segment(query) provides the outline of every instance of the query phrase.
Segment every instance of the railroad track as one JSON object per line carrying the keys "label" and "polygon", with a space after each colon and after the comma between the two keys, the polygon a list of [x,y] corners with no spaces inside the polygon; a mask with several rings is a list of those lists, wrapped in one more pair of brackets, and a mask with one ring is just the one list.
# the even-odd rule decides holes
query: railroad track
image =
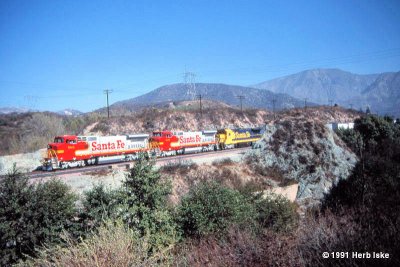
{"label": "railroad track", "polygon": [[[120,162],[103,164],[94,166],[90,166],[74,168],[61,170],[49,171],[33,171],[29,173],[25,173],[32,179],[35,179],[49,177],[59,175],[74,174],[90,172],[102,170],[112,169],[119,168],[128,168],[132,167],[135,162],[131,161],[132,162]],[[156,165],[161,166],[165,165],[172,162],[177,162],[187,160],[195,159],[204,157],[205,158],[212,156],[220,155],[222,156],[227,154],[244,152],[252,148],[249,147],[245,147],[243,148],[239,148],[224,150],[214,151],[201,153],[197,153],[181,155],[165,157],[156,159]]]}

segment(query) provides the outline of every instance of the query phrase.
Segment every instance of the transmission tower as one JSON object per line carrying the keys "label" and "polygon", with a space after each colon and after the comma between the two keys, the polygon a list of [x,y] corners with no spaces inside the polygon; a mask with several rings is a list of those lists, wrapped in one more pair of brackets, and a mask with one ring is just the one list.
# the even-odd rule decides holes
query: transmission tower
{"label": "transmission tower", "polygon": [[195,81],[196,74],[192,72],[189,72],[185,71],[183,75],[185,85],[186,89],[186,95],[188,96],[189,100],[193,100],[196,94]]}
{"label": "transmission tower", "polygon": [[243,111],[242,106],[242,102],[244,98],[245,100],[245,96],[243,95],[239,95],[235,97],[238,98],[240,101],[240,105],[241,113]]}
{"label": "transmission tower", "polygon": [[28,109],[36,110],[34,109],[36,108],[39,97],[34,95],[27,95],[25,96],[24,97],[24,98],[27,103]]}

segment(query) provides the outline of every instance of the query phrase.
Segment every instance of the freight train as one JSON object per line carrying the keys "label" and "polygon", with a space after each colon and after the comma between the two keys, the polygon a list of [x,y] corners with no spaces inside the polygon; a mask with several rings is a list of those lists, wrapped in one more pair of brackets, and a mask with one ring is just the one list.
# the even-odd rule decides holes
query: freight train
{"label": "freight train", "polygon": [[48,144],[47,152],[43,162],[43,170],[52,170],[93,165],[112,160],[118,160],[129,161],[137,159],[142,154],[151,157],[157,157],[172,156],[180,154],[203,152],[227,149],[244,146],[248,146],[261,139],[266,127],[259,127],[257,128],[225,129],[190,132],[180,131],[157,131],[150,134],[138,134],[114,136],[87,136],[65,135],[55,137],[53,143]]}

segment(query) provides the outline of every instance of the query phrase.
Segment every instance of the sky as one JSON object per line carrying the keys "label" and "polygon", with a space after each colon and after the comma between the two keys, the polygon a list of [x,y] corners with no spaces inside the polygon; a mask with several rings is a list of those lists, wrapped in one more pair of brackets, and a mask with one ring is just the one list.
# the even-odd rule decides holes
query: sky
{"label": "sky", "polygon": [[0,0],[0,107],[14,107],[56,111],[69,108],[87,112],[107,105],[104,90],[113,90],[109,97],[111,103],[139,96],[166,84],[184,82],[183,72],[195,73],[195,82],[212,82],[239,85],[250,85],[313,68],[336,68],[360,74],[400,71],[400,1],[362,1],[328,0],[308,1],[196,0],[179,1],[175,0],[85,1],[74,1]]}

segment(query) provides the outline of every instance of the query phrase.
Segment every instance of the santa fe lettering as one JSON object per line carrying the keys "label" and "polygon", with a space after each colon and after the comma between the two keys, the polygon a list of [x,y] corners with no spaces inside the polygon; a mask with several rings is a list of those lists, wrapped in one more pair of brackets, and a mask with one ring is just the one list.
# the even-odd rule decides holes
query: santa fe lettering
{"label": "santa fe lettering", "polygon": [[122,149],[125,147],[125,143],[121,140],[117,140],[115,145],[115,142],[110,142],[101,144],[97,144],[97,142],[92,142],[92,151],[101,150],[109,150],[118,149]]}

